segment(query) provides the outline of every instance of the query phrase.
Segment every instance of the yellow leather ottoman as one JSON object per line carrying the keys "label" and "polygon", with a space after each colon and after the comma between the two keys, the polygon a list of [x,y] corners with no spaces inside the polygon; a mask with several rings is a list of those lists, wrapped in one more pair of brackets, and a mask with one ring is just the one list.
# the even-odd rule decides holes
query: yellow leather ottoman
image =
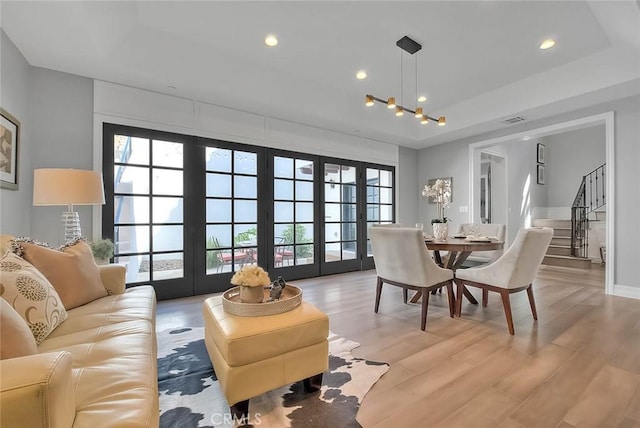
{"label": "yellow leather ottoman", "polygon": [[327,315],[312,305],[303,301],[299,306],[288,312],[269,316],[247,317],[232,315],[224,311],[221,296],[215,296],[204,300],[203,313],[205,324],[205,344],[221,387],[235,417],[242,418],[247,416],[249,398],[303,379],[306,392],[318,390],[322,381],[322,374],[328,369],[328,341],[329,323]]}

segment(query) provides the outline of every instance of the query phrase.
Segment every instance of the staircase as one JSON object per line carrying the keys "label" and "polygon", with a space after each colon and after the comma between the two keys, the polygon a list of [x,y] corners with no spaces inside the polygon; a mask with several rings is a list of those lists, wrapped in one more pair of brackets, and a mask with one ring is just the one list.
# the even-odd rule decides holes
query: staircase
{"label": "staircase", "polygon": [[591,258],[571,256],[571,220],[551,219],[537,219],[533,221],[533,227],[548,227],[553,228],[554,232],[552,239],[542,263],[548,265],[559,266],[583,269],[591,269]]}

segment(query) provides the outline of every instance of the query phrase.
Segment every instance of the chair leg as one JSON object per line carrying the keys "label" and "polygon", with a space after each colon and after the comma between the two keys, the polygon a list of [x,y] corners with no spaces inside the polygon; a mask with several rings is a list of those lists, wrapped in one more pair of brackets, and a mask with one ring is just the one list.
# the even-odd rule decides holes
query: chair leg
{"label": "chair leg", "polygon": [[447,290],[448,300],[450,315],[451,318],[454,318],[455,309],[454,304],[455,306],[455,299],[453,289],[453,284],[451,280],[447,284]]}
{"label": "chair leg", "polygon": [[483,307],[487,307],[488,301],[488,290],[484,289],[482,291],[482,303]]}
{"label": "chair leg", "polygon": [[514,335],[514,328],[511,307],[510,302],[509,289],[504,289],[500,291],[502,299],[505,314],[508,326],[509,332],[512,335]]}
{"label": "chair leg", "polygon": [[377,283],[376,296],[375,300],[375,304],[374,313],[378,313],[379,306],[383,282],[381,278],[379,277],[378,276]]}
{"label": "chair leg", "polygon": [[422,301],[421,325],[421,330],[425,332],[426,326],[427,312],[430,293],[427,292],[423,292]]}
{"label": "chair leg", "polygon": [[532,313],[534,320],[538,320],[537,312],[535,302],[531,284],[530,284],[528,288],[527,289],[527,293]]}
{"label": "chair leg", "polygon": [[408,290],[407,288],[403,288],[403,303],[406,304],[407,304],[408,298]]}
{"label": "chair leg", "polygon": [[463,292],[463,282],[460,280],[456,280],[457,288],[455,303],[456,305],[456,316],[459,317],[461,316],[461,311]]}

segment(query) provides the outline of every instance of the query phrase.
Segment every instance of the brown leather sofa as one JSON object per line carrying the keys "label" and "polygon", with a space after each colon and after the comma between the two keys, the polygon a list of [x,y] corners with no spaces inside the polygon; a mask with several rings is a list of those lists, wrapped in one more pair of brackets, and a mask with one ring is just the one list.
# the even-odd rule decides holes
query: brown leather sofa
{"label": "brown leather sofa", "polygon": [[84,427],[91,428],[122,427],[157,427],[159,423],[159,407],[157,385],[157,349],[155,329],[156,294],[151,286],[141,286],[125,290],[125,267],[116,265],[100,266],[101,281],[111,294],[82,306],[68,310],[68,317],[37,348],[38,354],[0,360],[0,427],[45,427],[49,428]]}

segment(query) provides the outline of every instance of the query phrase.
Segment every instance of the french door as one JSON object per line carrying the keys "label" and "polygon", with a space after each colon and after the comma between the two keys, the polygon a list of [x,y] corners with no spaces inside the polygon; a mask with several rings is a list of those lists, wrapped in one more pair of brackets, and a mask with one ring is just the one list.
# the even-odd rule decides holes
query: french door
{"label": "french door", "polygon": [[231,278],[236,271],[247,265],[259,265],[269,272],[272,279],[282,275],[287,280],[356,270],[373,267],[367,229],[372,223],[389,223],[394,221],[393,168],[319,156],[109,124],[104,124],[103,167],[107,198],[103,211],[103,236],[112,238],[117,247],[114,262],[127,265],[127,285],[153,284],[159,299],[164,299],[223,291],[229,288]]}

